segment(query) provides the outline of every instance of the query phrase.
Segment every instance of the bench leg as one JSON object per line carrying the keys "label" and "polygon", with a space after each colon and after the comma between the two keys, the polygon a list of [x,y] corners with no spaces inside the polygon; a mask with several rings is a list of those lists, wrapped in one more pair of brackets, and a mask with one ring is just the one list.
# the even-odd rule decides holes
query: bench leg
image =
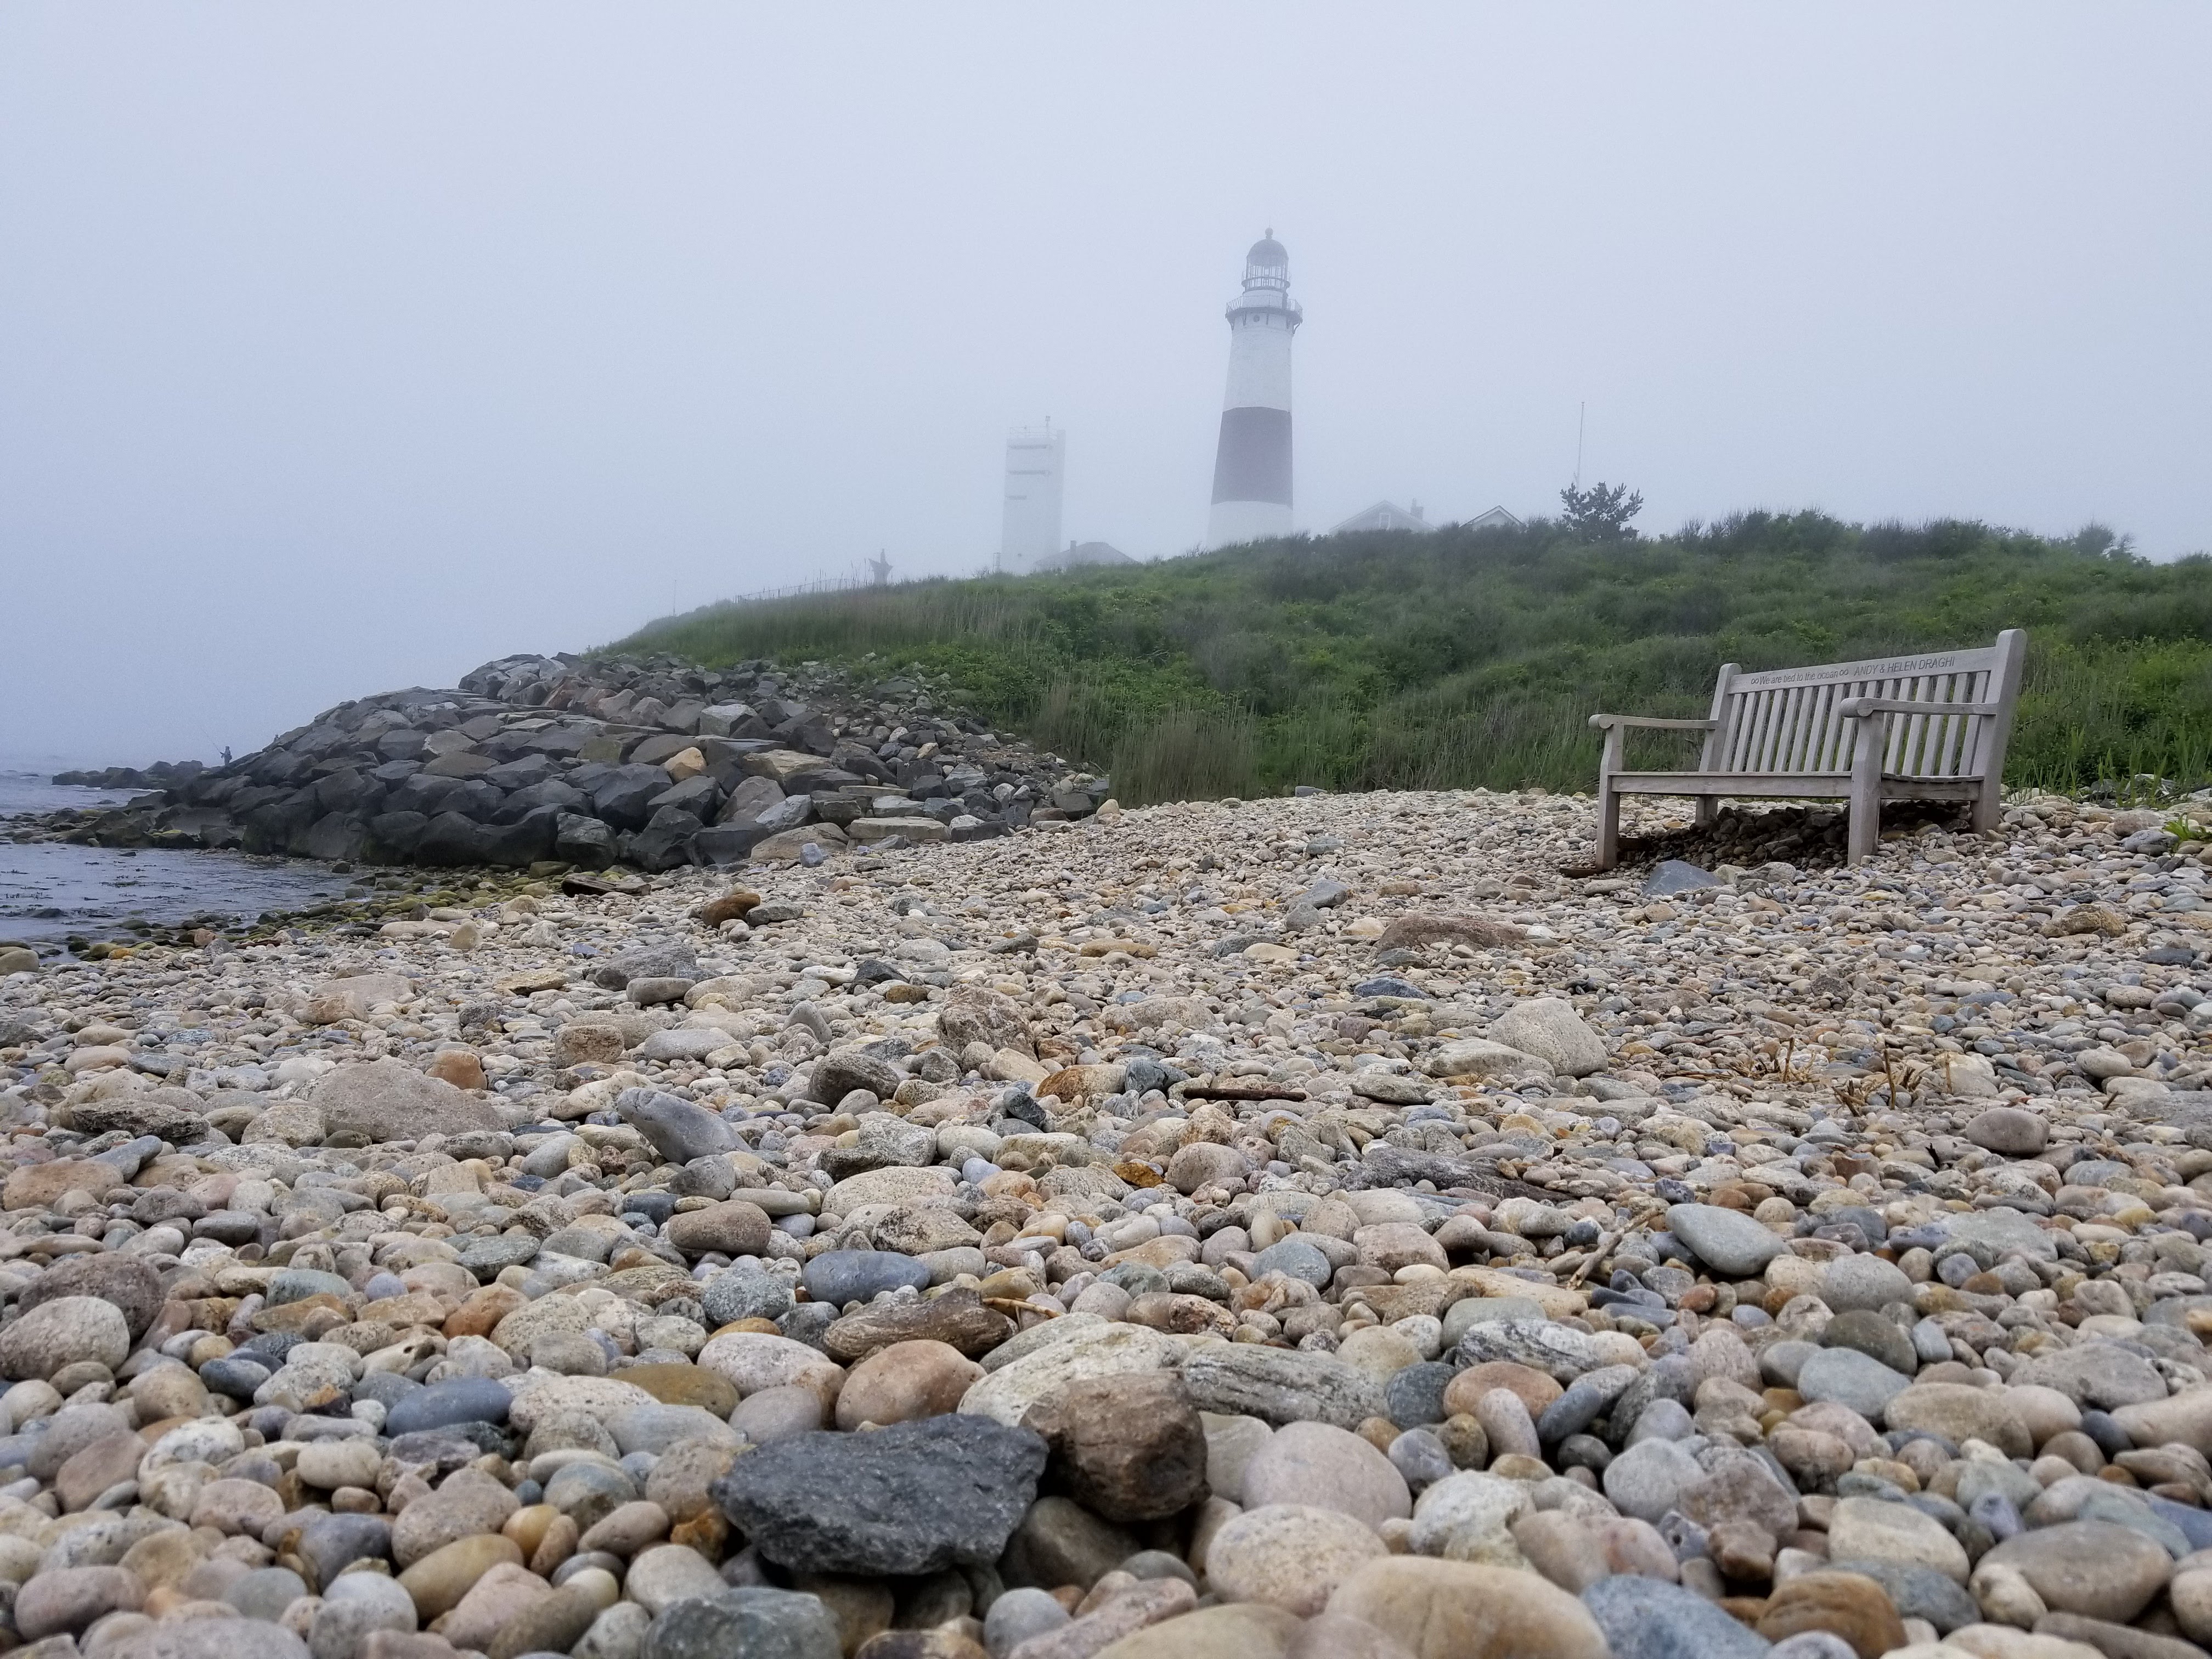
{"label": "bench leg", "polygon": [[1599,795],[1596,865],[1601,869],[1612,870],[1619,861],[1619,832],[1620,798],[1617,792],[1601,783]]}
{"label": "bench leg", "polygon": [[1878,717],[1861,718],[1853,759],[1847,833],[1847,863],[1855,866],[1876,850],[1879,842],[1881,809],[1881,771],[1887,725]]}
{"label": "bench leg", "polygon": [[2002,781],[1996,776],[1984,777],[1972,806],[1972,826],[1977,833],[1989,833],[1998,827],[2002,813]]}
{"label": "bench leg", "polygon": [[1720,798],[1712,794],[1696,797],[1695,823],[1699,828],[1710,827],[1717,822],[1720,807]]}

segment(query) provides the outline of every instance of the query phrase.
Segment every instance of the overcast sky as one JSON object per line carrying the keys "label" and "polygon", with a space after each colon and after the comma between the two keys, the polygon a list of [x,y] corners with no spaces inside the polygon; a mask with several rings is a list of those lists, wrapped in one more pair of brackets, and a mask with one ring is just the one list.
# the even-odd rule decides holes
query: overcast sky
{"label": "overcast sky", "polygon": [[2102,518],[2160,557],[2212,546],[2212,152],[2203,122],[2212,15],[2203,5],[1304,5],[735,7],[728,3],[144,4],[10,0],[0,35],[0,754],[130,763],[252,747],[344,696],[453,678],[494,654],[600,644],[672,606],[852,569],[881,547],[900,573],[973,571],[995,547],[1006,428],[1048,415],[1069,430],[1066,532],[1154,557],[1189,549],[1204,532],[1231,297],[1246,246],[1272,225],[1308,319],[1296,346],[1297,519],[1319,529],[1383,496],[1446,517],[1554,510],[1588,403],[1585,476],[1640,487],[1649,529],[1752,507],[1817,507],[1855,519],[1964,514],[2060,533]]}

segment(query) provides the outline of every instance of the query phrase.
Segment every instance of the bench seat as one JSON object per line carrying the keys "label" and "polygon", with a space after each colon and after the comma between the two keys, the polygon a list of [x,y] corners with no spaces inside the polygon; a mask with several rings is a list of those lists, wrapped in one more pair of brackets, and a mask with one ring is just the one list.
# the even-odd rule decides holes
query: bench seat
{"label": "bench seat", "polygon": [[[1711,823],[1724,797],[1841,799],[1850,801],[1847,856],[1856,865],[1878,845],[1881,805],[1887,800],[1971,801],[1976,830],[1993,828],[2000,811],[2004,756],[2019,692],[2026,641],[2024,631],[2009,629],[1987,648],[1744,673],[1735,663],[1721,665],[1709,718],[1696,720],[1600,714],[1590,722],[1606,732],[1599,773],[1598,866],[1608,869],[1619,862],[1619,799],[1626,794],[1694,796],[1698,823]],[[1701,732],[1705,744],[1696,768],[1632,772],[1623,766],[1626,732],[1631,728]]]}

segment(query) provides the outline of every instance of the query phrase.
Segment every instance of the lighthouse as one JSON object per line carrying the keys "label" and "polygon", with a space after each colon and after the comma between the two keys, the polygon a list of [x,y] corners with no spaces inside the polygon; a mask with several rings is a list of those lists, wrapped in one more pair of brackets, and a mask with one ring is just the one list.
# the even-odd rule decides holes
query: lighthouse
{"label": "lighthouse", "polygon": [[1214,548],[1291,533],[1292,466],[1291,399],[1292,337],[1303,320],[1302,310],[1290,299],[1287,252],[1270,230],[1248,253],[1241,294],[1226,307],[1231,344],[1214,476],[1207,545]]}

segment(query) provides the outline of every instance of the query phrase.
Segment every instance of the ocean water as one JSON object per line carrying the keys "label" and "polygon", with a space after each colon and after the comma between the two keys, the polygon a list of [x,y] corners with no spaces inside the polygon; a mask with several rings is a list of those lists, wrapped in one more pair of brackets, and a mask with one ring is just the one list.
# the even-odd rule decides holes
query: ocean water
{"label": "ocean water", "polygon": [[351,878],[313,861],[253,856],[234,852],[99,848],[54,843],[18,843],[4,839],[9,817],[64,808],[121,805],[136,793],[52,785],[40,775],[0,769],[0,941],[29,945],[43,957],[60,952],[65,938],[75,934],[94,940],[128,937],[125,925],[135,920],[167,927],[204,915],[249,922],[270,913],[298,909],[341,895]]}

